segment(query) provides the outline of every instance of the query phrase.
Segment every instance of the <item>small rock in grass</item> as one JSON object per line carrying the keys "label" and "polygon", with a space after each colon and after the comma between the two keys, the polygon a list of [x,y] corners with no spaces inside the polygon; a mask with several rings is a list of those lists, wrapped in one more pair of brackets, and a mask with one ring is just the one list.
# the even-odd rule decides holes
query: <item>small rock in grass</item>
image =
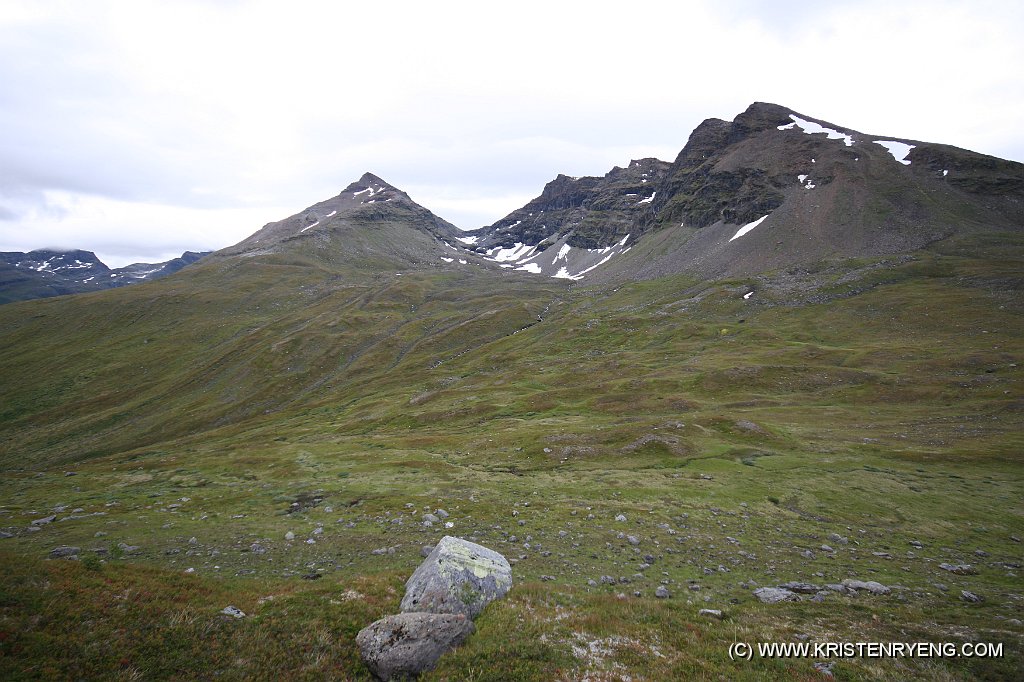
{"label": "small rock in grass", "polygon": [[847,579],[842,582],[843,586],[850,590],[861,591],[867,591],[877,595],[885,595],[891,592],[890,588],[875,581],[866,581]]}
{"label": "small rock in grass", "polygon": [[834,667],[834,662],[816,662],[812,665],[814,669],[823,675],[828,678],[834,678],[834,674],[832,671],[833,665]]}
{"label": "small rock in grass", "polygon": [[720,620],[724,618],[724,614],[721,610],[713,609],[699,609],[699,615],[718,619]]}
{"label": "small rock in grass", "polygon": [[939,568],[958,575],[975,575],[977,572],[972,565],[966,564],[960,564],[940,563]]}
{"label": "small rock in grass", "polygon": [[52,523],[56,519],[56,515],[52,515],[34,520],[30,523],[35,526],[39,526],[46,525]]}
{"label": "small rock in grass", "polygon": [[621,514],[616,515],[615,520],[618,522],[623,522],[627,521],[627,517],[623,514],[619,513]]}
{"label": "small rock in grass", "polygon": [[773,604],[785,601],[799,601],[800,597],[795,593],[787,589],[781,588],[764,587],[756,589],[753,594],[763,603],[769,604]]}
{"label": "small rock in grass", "polygon": [[295,534],[293,531],[290,531],[286,532],[284,537],[286,541],[293,541],[295,538]]}
{"label": "small rock in grass", "polygon": [[821,590],[821,587],[810,583],[802,582],[792,581],[780,585],[779,587],[793,592],[805,594],[815,594]]}
{"label": "small rock in grass", "polygon": [[59,546],[50,551],[49,557],[52,559],[77,559],[80,552],[81,551],[79,547],[71,546]]}
{"label": "small rock in grass", "polygon": [[246,614],[242,611],[233,605],[229,605],[223,609],[220,613],[230,616],[237,619],[243,618]]}
{"label": "small rock in grass", "polygon": [[970,603],[980,603],[985,600],[980,596],[972,592],[967,590],[962,590],[960,598],[964,601]]}

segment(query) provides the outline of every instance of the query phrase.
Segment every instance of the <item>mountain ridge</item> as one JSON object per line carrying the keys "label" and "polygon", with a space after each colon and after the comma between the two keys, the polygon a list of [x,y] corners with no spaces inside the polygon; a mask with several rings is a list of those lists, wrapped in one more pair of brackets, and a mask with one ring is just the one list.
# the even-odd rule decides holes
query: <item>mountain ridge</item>
{"label": "mountain ridge", "polygon": [[187,251],[177,258],[158,263],[135,263],[119,268],[109,268],[91,251],[73,250],[37,249],[29,252],[0,252],[0,304],[32,299],[81,293],[131,285],[168,276],[197,261],[210,253]]}

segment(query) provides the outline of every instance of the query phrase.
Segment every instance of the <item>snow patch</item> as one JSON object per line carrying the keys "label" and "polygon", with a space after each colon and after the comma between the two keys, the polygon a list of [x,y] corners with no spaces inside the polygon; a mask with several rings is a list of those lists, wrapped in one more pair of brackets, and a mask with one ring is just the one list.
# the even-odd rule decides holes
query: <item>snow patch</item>
{"label": "snow patch", "polygon": [[540,265],[536,263],[529,263],[515,269],[518,271],[524,271],[529,272],[535,274],[541,274],[542,270]]}
{"label": "snow patch", "polygon": [[478,236],[472,236],[470,237],[461,237],[455,238],[459,241],[465,244],[470,245],[476,244],[479,238]]}
{"label": "snow patch", "polygon": [[817,186],[811,182],[808,175],[804,174],[802,175],[798,175],[798,179],[801,184],[807,189],[812,189]]}
{"label": "snow patch", "polygon": [[768,217],[768,214],[744,226],[737,231],[733,237],[729,240],[730,242],[744,235],[749,232],[756,227]]}
{"label": "snow patch", "polygon": [[744,301],[745,300],[748,300],[753,294],[754,292],[752,291],[747,293],[743,296]]}
{"label": "snow patch", "polygon": [[904,165],[910,165],[911,161],[905,158],[916,145],[912,145],[898,141],[882,140],[875,140],[874,142],[886,148],[895,159]]}
{"label": "snow patch", "polygon": [[337,212],[338,211],[334,210],[332,211],[326,215],[326,217],[330,217],[334,216]]}
{"label": "snow patch", "polygon": [[565,266],[562,266],[556,274],[551,277],[556,278],[560,278],[574,280],[578,280],[584,277],[581,275],[577,275],[575,276],[570,274]]}
{"label": "snow patch", "polygon": [[508,261],[517,261],[527,256],[536,247],[524,244],[520,242],[516,242],[514,246],[510,248],[496,247],[487,252],[492,260],[497,262]]}
{"label": "snow patch", "polygon": [[567,259],[567,256],[571,249],[571,248],[568,244],[564,244],[560,249],[554,260],[552,262],[552,266],[558,261],[562,259]]}
{"label": "snow patch", "polygon": [[304,232],[309,229],[319,224],[319,220],[318,220],[313,223],[305,227],[301,230],[300,229],[300,233]]}
{"label": "snow patch", "polygon": [[777,126],[778,130],[787,130],[795,127],[799,127],[807,134],[826,134],[829,139],[843,139],[846,146],[851,146],[855,143],[850,135],[825,127],[817,123],[805,120],[791,114],[790,118],[793,122],[787,125]]}
{"label": "snow patch", "polygon": [[636,205],[644,204],[648,204],[652,202],[655,198],[657,191],[653,192],[651,196],[646,198],[639,201]]}
{"label": "snow patch", "polygon": [[451,263],[455,260],[453,258],[443,257],[440,259],[447,263]]}

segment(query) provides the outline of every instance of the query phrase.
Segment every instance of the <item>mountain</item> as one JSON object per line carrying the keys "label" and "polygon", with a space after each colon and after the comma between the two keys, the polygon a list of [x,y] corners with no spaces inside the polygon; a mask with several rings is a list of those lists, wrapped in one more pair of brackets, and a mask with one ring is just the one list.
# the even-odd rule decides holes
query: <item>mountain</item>
{"label": "mountain", "polygon": [[1024,165],[944,145],[861,133],[771,104],[755,103],[731,122],[709,118],[694,130],[685,146],[671,165],[651,158],[632,162],[627,169],[615,168],[602,178],[558,176],[537,198],[492,225],[473,232],[477,251],[491,255],[512,254],[512,266],[548,276],[599,279],[644,279],[683,272],[706,277],[748,275],[808,265],[830,259],[874,257],[910,252],[949,237],[982,232],[1020,232],[1024,219]]}
{"label": "mountain", "polygon": [[115,269],[111,269],[99,260],[93,252],[78,250],[68,251],[36,250],[27,253],[19,252],[0,252],[0,303],[101,290],[152,280],[169,275],[198,260],[209,253],[186,252],[180,257],[161,263],[138,263]]}
{"label": "mountain", "polygon": [[501,552],[512,564],[514,588],[476,621],[476,632],[430,674],[435,679],[813,679],[823,674],[888,679],[1019,679],[1024,660],[1018,646],[992,656],[856,658],[731,661],[737,623],[755,623],[758,639],[785,642],[800,632],[840,641],[984,643],[992,632],[1018,634],[1024,450],[1024,239],[1020,217],[1021,165],[930,143],[865,135],[770,105],[755,105],[731,122],[707,120],[673,163],[642,159],[599,178],[557,178],[524,208],[482,230],[462,233],[377,176],[366,174],[342,192],[166,277],[135,286],[0,305],[0,567],[4,581],[1,679],[370,678],[354,640],[360,629],[399,606],[402,584],[422,561],[422,548],[453,534]]}

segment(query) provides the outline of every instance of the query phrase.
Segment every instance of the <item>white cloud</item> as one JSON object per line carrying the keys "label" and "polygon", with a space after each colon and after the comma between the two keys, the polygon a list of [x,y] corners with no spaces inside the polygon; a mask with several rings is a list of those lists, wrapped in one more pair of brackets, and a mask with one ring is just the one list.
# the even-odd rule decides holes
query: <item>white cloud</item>
{"label": "white cloud", "polygon": [[[694,127],[707,116],[731,119],[754,100],[777,102],[805,114],[874,135],[949,143],[1004,157],[1024,159],[1024,135],[1018,124],[1024,93],[1017,66],[1024,62],[1024,15],[1016,2],[916,2],[762,3],[751,0],[647,3],[635,14],[620,3],[539,2],[493,5],[469,2],[363,4],[324,2],[161,2],[133,0],[80,3],[13,0],[0,13],[0,233],[0,249],[10,249],[26,232],[45,240],[52,229],[71,246],[94,248],[103,220],[84,221],[78,211],[31,225],[56,191],[89,203],[100,197],[134,206],[136,225],[101,232],[109,242],[166,244],[164,235],[145,226],[161,224],[194,236],[162,216],[177,207],[220,246],[333,194],[370,169],[448,219],[468,228],[495,221],[516,206],[510,200],[535,196],[555,174],[598,174],[645,155],[672,160]],[[250,208],[254,219],[248,227],[219,231],[226,210],[241,218]]]}

